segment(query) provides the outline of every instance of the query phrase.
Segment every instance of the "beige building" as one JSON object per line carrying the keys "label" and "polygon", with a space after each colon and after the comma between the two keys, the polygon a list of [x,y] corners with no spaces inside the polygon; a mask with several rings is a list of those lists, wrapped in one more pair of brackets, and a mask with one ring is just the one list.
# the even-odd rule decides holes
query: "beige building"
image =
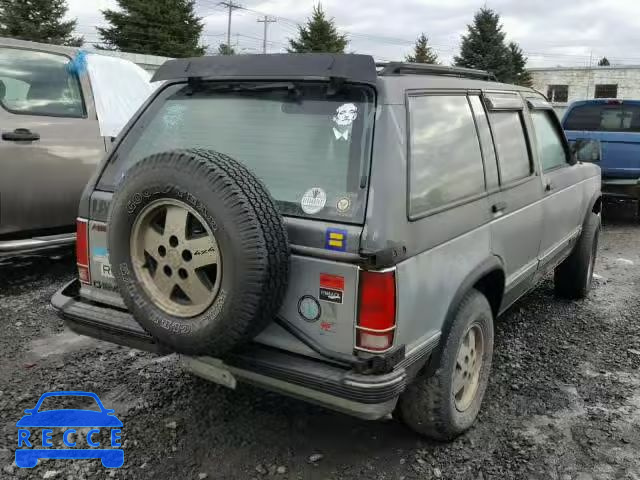
{"label": "beige building", "polygon": [[563,113],[569,103],[576,100],[599,98],[640,99],[640,66],[620,65],[618,66],[596,67],[566,67],[534,68],[530,69],[532,76],[534,88],[544,94],[553,103],[556,110],[559,114]]}

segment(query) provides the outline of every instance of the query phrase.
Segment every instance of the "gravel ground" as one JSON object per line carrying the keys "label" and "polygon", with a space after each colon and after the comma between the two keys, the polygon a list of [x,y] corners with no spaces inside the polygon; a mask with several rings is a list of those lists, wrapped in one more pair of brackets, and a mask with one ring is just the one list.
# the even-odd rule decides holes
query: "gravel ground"
{"label": "gravel ground", "polygon": [[[570,302],[554,299],[551,282],[546,281],[497,321],[494,369],[480,418],[472,431],[450,444],[436,444],[420,439],[395,421],[365,422],[246,386],[233,392],[183,373],[175,356],[159,357],[75,335],[64,328],[48,303],[53,292],[74,275],[71,257],[0,270],[0,367],[0,478],[47,478],[66,479],[104,478],[249,479],[431,479],[640,479],[640,227],[629,211],[618,207],[607,219],[601,240],[595,289],[587,301]],[[41,461],[34,470],[17,469],[12,462],[17,436],[15,424],[25,408],[32,408],[42,393],[54,390],[86,390],[96,392],[124,423],[125,466],[120,470],[106,470],[96,461]]]}

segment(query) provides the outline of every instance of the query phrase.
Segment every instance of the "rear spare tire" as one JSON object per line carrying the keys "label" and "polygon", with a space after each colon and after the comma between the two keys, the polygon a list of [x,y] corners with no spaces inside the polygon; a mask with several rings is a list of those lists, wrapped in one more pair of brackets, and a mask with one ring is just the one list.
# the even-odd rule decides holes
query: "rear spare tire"
{"label": "rear spare tire", "polygon": [[116,281],[125,304],[140,325],[160,343],[180,353],[219,356],[259,333],[277,313],[286,291],[289,267],[289,246],[284,222],[265,186],[242,164],[223,154],[206,150],[184,150],[155,154],[140,161],[129,170],[113,197],[108,223],[109,253]]}

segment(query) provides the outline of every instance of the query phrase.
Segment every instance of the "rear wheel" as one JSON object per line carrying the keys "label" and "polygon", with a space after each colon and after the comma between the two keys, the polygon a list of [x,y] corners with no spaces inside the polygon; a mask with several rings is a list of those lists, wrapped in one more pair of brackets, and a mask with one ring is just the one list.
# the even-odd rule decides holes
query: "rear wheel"
{"label": "rear wheel", "polygon": [[493,314],[486,297],[476,290],[472,290],[465,297],[460,304],[447,337],[444,341],[439,363],[434,374],[430,376],[426,369],[419,374],[400,397],[399,403],[400,417],[409,427],[418,433],[430,438],[441,441],[451,440],[464,432],[471,427],[477,417],[488,382],[493,352]]}
{"label": "rear wheel", "polygon": [[574,299],[578,299],[585,298],[591,289],[595,264],[597,256],[597,252],[601,222],[600,215],[590,212],[580,237],[571,254],[555,269],[554,276],[554,285],[557,295],[565,298]]}

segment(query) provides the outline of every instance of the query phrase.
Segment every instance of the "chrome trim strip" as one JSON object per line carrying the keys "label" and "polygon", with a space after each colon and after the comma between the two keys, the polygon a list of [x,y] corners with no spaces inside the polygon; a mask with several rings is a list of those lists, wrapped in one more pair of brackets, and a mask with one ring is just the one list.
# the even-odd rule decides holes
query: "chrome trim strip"
{"label": "chrome trim strip", "polygon": [[36,237],[28,239],[8,241],[0,241],[0,252],[10,252],[16,250],[54,246],[72,244],[76,239],[76,233],[71,234],[57,235],[47,237]]}
{"label": "chrome trim strip", "polygon": [[405,357],[409,357],[413,355],[417,352],[425,348],[438,341],[443,333],[438,332],[431,336],[427,338],[422,342],[406,352]]}
{"label": "chrome trim strip", "polygon": [[397,325],[392,325],[394,326],[384,329],[376,329],[365,327],[361,327],[363,326],[356,325],[356,329],[359,330],[367,332],[378,333],[385,333],[390,332],[396,329]]}
{"label": "chrome trim strip", "polygon": [[566,247],[573,239],[578,237],[582,230],[582,226],[578,227],[568,235],[552,246],[544,252],[539,257],[540,262],[544,264],[548,259],[553,257],[560,251]]}
{"label": "chrome trim strip", "polygon": [[344,378],[343,383],[350,386],[363,389],[369,389],[373,388],[377,389],[396,385],[401,383],[405,381],[406,376],[404,373],[401,375],[396,375],[388,380],[381,382],[377,381],[374,383],[362,382],[354,380],[348,378]]}
{"label": "chrome trim strip", "polygon": [[513,285],[517,283],[521,279],[527,276],[533,270],[537,270],[539,260],[536,258],[512,274],[506,279],[505,284],[505,289],[507,290]]}

